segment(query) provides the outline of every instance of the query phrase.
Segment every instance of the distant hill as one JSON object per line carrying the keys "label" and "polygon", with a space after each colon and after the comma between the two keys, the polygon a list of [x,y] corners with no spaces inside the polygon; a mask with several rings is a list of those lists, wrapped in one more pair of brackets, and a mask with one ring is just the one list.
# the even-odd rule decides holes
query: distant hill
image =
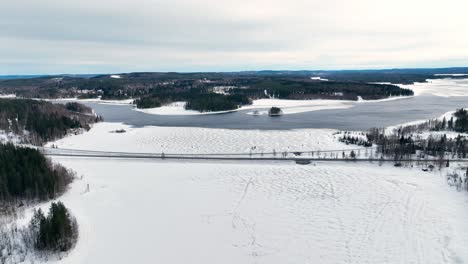
{"label": "distant hill", "polygon": [[68,77],[89,78],[94,77],[100,75],[98,74],[64,74],[60,75],[0,75],[0,80],[5,80],[24,79],[30,79],[44,77],[58,77],[56,76],[64,77],[64,76]]}

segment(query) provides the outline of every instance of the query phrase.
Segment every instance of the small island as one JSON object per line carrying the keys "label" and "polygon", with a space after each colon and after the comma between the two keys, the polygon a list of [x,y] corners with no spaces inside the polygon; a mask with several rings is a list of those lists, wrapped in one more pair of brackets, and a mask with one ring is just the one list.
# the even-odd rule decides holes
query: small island
{"label": "small island", "polygon": [[276,107],[271,107],[268,112],[269,116],[281,116],[283,113],[281,109],[282,108]]}

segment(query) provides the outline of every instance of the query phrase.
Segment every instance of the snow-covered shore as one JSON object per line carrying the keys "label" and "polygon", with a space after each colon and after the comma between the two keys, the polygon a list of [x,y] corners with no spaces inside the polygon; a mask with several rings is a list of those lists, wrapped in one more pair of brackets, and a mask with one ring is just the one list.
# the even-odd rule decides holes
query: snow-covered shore
{"label": "snow-covered shore", "polygon": [[379,100],[360,100],[356,101],[336,100],[299,100],[277,99],[263,99],[253,100],[252,104],[250,105],[243,106],[237,109],[228,111],[208,112],[203,113],[196,111],[185,109],[185,102],[177,102],[160,107],[145,109],[136,109],[134,110],[149,114],[160,115],[195,115],[216,114],[239,111],[250,110],[247,114],[254,114],[263,115],[268,114],[268,109],[272,107],[278,107],[282,109],[283,114],[293,114],[300,113],[323,110],[340,109],[345,109],[354,107],[356,103],[370,103],[381,102],[411,98],[412,97],[393,97]]}
{"label": "snow-covered shore", "polygon": [[410,89],[414,91],[415,96],[420,96],[426,94],[428,94],[443,97],[468,96],[468,79],[455,79],[447,78],[445,79],[430,79],[425,83],[417,83],[410,85],[399,85],[400,87]]}
{"label": "snow-covered shore", "polygon": [[48,101],[53,101],[66,102],[70,101],[77,102],[89,102],[101,104],[121,105],[128,105],[133,103],[134,99],[114,100],[103,100],[99,98],[84,99],[72,98],[60,98],[56,99],[45,99]]}
{"label": "snow-covered shore", "polygon": [[[274,99],[261,99],[257,100],[253,100],[252,104],[244,106],[234,110],[226,111],[204,112],[204,113],[192,110],[185,110],[185,102],[177,102],[167,105],[161,107],[145,109],[136,109],[134,110],[149,114],[160,115],[196,115],[217,114],[247,110],[251,110],[268,109],[272,107],[279,107],[283,110],[283,114],[290,114],[321,110],[330,109],[340,109],[352,107],[351,102],[353,101],[327,100],[296,100]],[[258,114],[266,114],[267,110],[264,110]],[[254,112],[248,112],[248,114],[252,114]]]}

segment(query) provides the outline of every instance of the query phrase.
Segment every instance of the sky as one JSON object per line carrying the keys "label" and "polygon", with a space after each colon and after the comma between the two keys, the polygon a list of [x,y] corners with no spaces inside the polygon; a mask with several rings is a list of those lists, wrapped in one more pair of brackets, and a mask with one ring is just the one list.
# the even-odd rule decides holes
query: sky
{"label": "sky", "polygon": [[124,0],[0,0],[0,75],[25,74],[94,73],[114,73],[144,71],[177,71],[181,72],[263,70],[298,70],[365,69],[468,66],[468,0],[331,0],[230,0]]}

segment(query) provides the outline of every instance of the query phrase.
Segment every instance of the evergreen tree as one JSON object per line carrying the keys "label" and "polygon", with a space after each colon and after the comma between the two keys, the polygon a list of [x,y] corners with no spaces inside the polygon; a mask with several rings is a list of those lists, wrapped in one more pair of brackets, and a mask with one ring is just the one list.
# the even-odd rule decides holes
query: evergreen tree
{"label": "evergreen tree", "polygon": [[71,249],[76,242],[78,234],[77,224],[75,219],[70,215],[67,208],[60,202],[56,203],[52,203],[46,218],[40,210],[35,214],[31,223],[31,226],[36,226],[39,222],[36,243],[36,248],[40,250],[48,250],[62,252]]}

